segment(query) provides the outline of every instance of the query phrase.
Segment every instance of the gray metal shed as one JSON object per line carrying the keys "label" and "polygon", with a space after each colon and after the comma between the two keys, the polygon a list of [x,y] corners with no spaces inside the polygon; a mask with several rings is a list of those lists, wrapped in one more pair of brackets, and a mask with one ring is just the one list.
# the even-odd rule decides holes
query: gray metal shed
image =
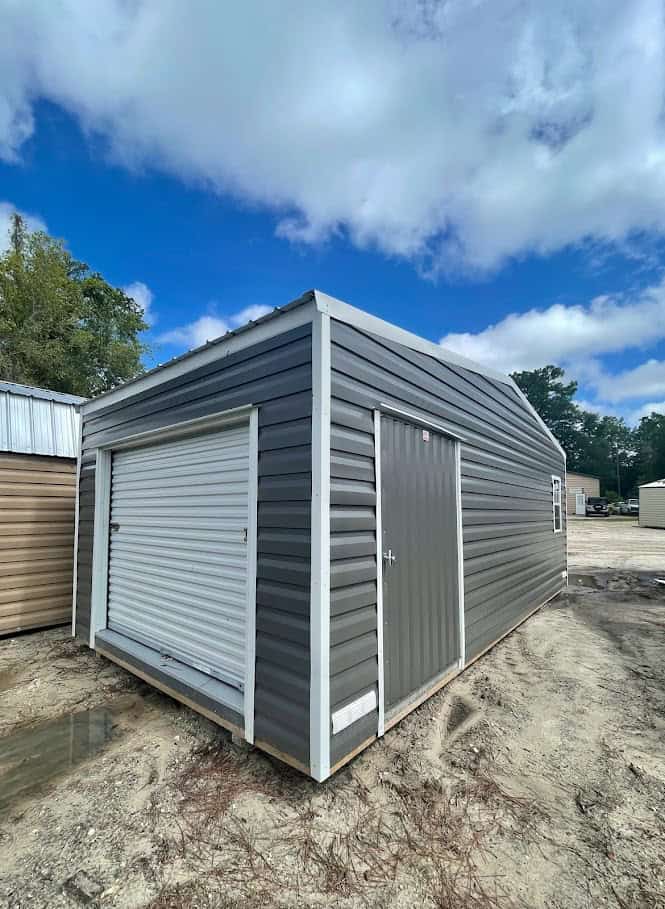
{"label": "gray metal shed", "polygon": [[166,692],[318,780],[324,780],[561,590],[566,581],[566,518],[561,499],[565,465],[564,452],[512,380],[315,290],[264,318],[170,362],[83,406],[75,610],[75,630],[89,645]]}

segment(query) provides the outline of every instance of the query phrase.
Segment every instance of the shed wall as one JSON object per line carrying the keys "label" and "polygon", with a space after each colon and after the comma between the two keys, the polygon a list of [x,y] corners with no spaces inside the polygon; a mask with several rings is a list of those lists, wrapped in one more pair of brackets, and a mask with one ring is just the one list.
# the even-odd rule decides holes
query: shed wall
{"label": "shed wall", "polygon": [[598,478],[569,472],[566,477],[566,508],[567,514],[575,515],[576,501],[575,497],[577,493],[584,492],[587,497],[600,497],[600,482]]}
{"label": "shed wall", "polygon": [[639,491],[639,526],[657,528],[665,528],[665,486],[660,487],[642,488]]}
{"label": "shed wall", "polygon": [[67,622],[71,616],[76,470],[76,462],[71,459],[8,454],[0,454],[0,634],[12,633],[20,630]]}
{"label": "shed wall", "polygon": [[309,645],[311,454],[311,325],[305,325],[224,357],[87,416],[84,410],[80,495],[76,632],[83,637],[89,637],[96,446],[128,435],[210,415],[232,408],[252,404],[259,408],[257,615],[255,716],[254,736],[308,766],[309,762],[309,708],[310,674]]}
{"label": "shed wall", "polygon": [[[429,356],[332,319],[331,384],[331,631],[330,692],[331,712],[378,686],[376,615],[376,505],[373,409],[384,403],[437,421],[462,438],[461,459],[464,554],[466,661],[470,661],[561,588],[566,567],[566,526],[559,535],[553,532],[551,475],[565,476],[565,459],[512,387],[457,366],[449,366]],[[373,712],[330,739],[332,766],[377,731],[377,712]]]}

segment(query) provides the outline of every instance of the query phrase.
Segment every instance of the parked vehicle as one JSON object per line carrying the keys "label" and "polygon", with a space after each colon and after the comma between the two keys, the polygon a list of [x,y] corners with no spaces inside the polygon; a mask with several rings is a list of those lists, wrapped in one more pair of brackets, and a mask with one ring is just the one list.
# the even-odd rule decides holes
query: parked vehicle
{"label": "parked vehicle", "polygon": [[639,513],[639,499],[632,498],[621,504],[620,513],[624,515],[633,515],[637,516]]}
{"label": "parked vehicle", "polygon": [[607,498],[601,497],[588,497],[586,501],[586,516],[609,516],[609,507]]}

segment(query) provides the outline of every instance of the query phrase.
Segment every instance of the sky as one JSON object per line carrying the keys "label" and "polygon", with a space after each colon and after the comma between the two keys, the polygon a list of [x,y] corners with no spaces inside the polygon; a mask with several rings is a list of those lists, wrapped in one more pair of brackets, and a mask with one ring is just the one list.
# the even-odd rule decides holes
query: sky
{"label": "sky", "polygon": [[408,0],[220,4],[213,0],[53,0],[49,3],[0,0],[0,247],[12,210],[64,240],[73,254],[132,295],[146,311],[151,366],[287,302],[313,286],[503,372],[557,364],[579,383],[578,399],[584,407],[636,422],[643,414],[665,410],[665,16],[660,0],[541,0]]}

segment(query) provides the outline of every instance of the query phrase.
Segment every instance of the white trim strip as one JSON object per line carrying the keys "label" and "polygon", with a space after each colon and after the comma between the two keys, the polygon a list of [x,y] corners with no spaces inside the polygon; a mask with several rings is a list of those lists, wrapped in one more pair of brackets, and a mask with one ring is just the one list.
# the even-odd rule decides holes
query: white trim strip
{"label": "white trim strip", "polygon": [[82,407],[86,415],[91,415],[105,408],[130,398],[217,360],[312,321],[315,308],[313,301],[285,307],[283,311],[276,311],[250,327],[244,328],[237,333],[222,338],[202,348],[155,369],[140,378],[131,381],[86,403]]}
{"label": "white trim strip", "polygon": [[460,367],[488,377],[505,384],[512,384],[512,380],[506,375],[468,359],[426,339],[315,289],[314,293],[317,307],[321,311],[327,313],[333,318],[412,349],[433,357],[445,363]]}
{"label": "white trim strip", "polygon": [[381,436],[381,411],[377,409],[374,413],[374,445],[375,467],[375,493],[376,499],[375,516],[377,582],[377,649],[378,671],[378,724],[377,735],[381,738],[385,733],[385,688],[384,665],[384,633],[383,610],[383,558],[382,549],[383,543],[382,520]]}
{"label": "white trim strip", "polygon": [[166,426],[128,435],[99,445],[97,449],[122,450],[150,444],[154,441],[162,442],[190,435],[195,435],[210,430],[220,429],[229,424],[244,422],[250,417],[254,409],[254,405],[249,404],[210,415],[180,422]]}
{"label": "white trim strip", "polygon": [[327,314],[318,311],[314,318],[312,332],[312,471],[311,528],[310,662],[311,666],[310,697],[310,774],[318,781],[324,781],[330,774],[330,498],[330,403],[331,389],[330,340],[330,320]]}
{"label": "white trim strip", "polygon": [[95,646],[95,633],[107,627],[108,564],[109,554],[109,536],[112,453],[108,450],[98,449],[96,457],[95,484],[95,504],[93,534],[93,550],[89,645],[93,650]]}
{"label": "white trim strip", "polygon": [[455,474],[457,545],[458,595],[459,647],[460,651],[459,660],[459,666],[462,670],[465,665],[465,592],[464,583],[464,554],[461,473],[461,443],[457,441],[455,447]]}
{"label": "white trim strip", "polygon": [[74,551],[72,589],[72,637],[76,636],[76,618],[77,598],[78,576],[78,548],[79,526],[79,509],[80,481],[82,454],[82,437],[83,419],[81,414],[77,412],[78,422],[78,443],[76,473],[75,512]]}
{"label": "white trim strip", "polygon": [[415,425],[423,425],[434,429],[441,434],[457,441],[467,441],[455,430],[449,429],[442,423],[420,415],[418,413],[399,408],[392,405],[381,402],[379,406],[380,411],[386,414],[404,418]]}
{"label": "white trim strip", "polygon": [[258,409],[254,408],[249,417],[249,476],[247,549],[248,557],[247,569],[248,601],[246,628],[246,659],[245,682],[243,705],[244,713],[244,737],[250,744],[254,743],[255,662],[256,656],[256,603],[257,537],[258,479]]}

